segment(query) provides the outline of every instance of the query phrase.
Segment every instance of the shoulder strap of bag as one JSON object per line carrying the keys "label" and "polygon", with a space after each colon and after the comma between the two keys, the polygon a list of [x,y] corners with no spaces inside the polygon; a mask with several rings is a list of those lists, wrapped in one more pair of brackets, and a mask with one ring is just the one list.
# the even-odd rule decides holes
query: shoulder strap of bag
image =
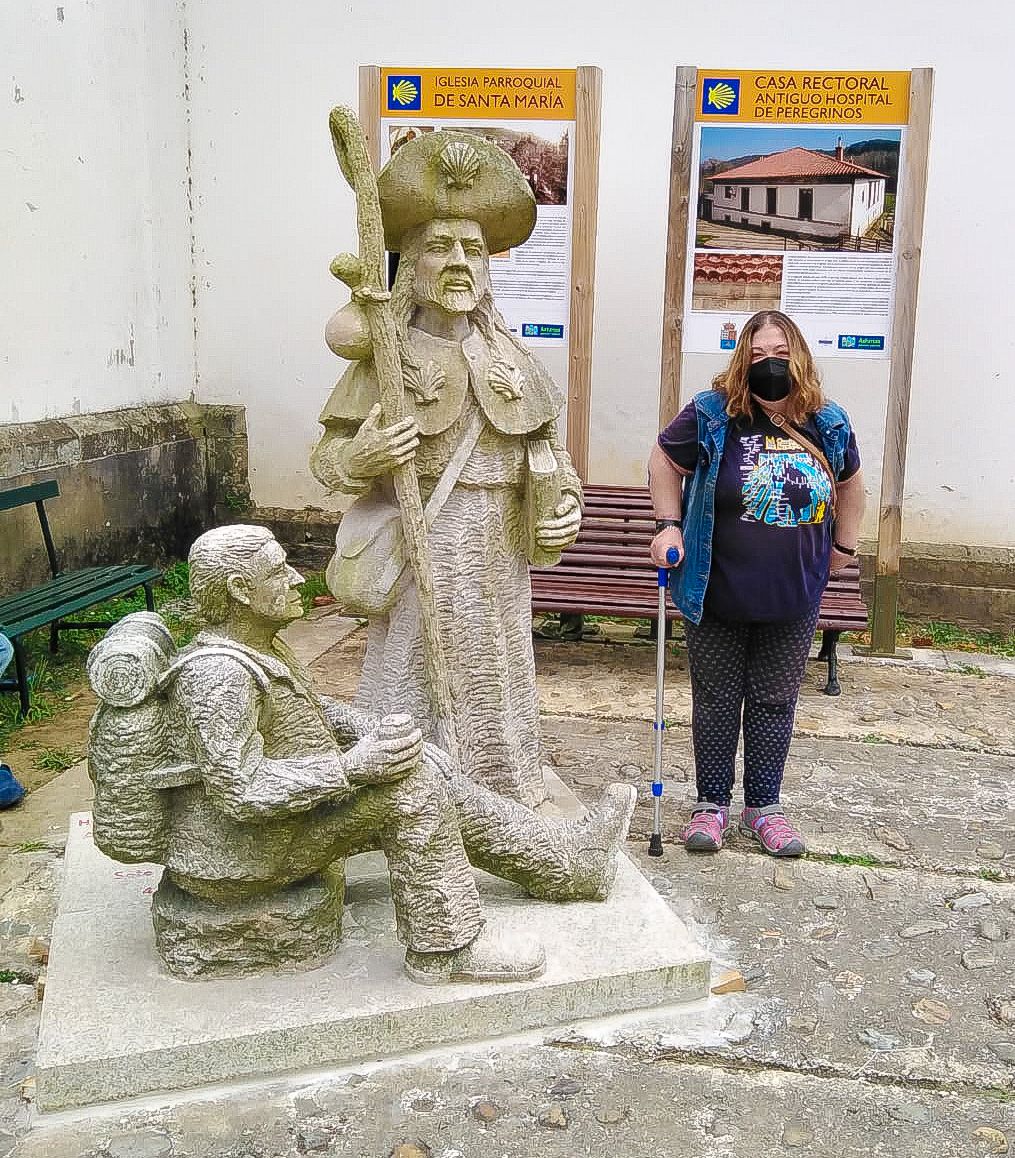
{"label": "shoulder strap of bag", "polygon": [[176,678],[182,668],[195,659],[211,656],[220,656],[232,659],[247,670],[263,695],[262,721],[265,725],[270,721],[273,710],[270,692],[271,686],[269,677],[262,667],[247,653],[226,643],[202,645],[181,656],[166,672],[159,681],[158,690],[163,693]]}
{"label": "shoulder strap of bag", "polygon": [[773,414],[768,416],[773,425],[786,434],[811,454],[818,462],[828,476],[831,486],[831,505],[834,513],[837,501],[837,482],[833,471],[824,452],[781,414]]}
{"label": "shoulder strap of bag", "polygon": [[485,419],[482,411],[477,407],[473,412],[462,438],[429,498],[424,511],[424,519],[428,531],[432,528],[441,510],[447,501],[481,435]]}

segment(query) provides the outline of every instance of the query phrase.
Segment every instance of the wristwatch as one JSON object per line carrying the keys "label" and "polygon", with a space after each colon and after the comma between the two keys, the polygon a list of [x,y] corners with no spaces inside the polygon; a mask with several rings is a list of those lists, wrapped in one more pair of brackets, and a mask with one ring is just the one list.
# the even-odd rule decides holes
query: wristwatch
{"label": "wristwatch", "polygon": [[670,518],[664,518],[655,520],[655,529],[657,533],[666,528],[673,528],[682,529],[682,520]]}
{"label": "wristwatch", "polygon": [[833,547],[838,553],[846,555],[850,557],[855,557],[857,554],[857,548],[850,548],[843,546],[837,542],[833,542]]}

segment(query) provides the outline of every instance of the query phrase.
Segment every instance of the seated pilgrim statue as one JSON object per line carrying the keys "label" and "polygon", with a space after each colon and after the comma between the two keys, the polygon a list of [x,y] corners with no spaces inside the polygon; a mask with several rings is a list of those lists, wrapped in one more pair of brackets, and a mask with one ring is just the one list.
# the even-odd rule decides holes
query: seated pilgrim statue
{"label": "seated pilgrim statue", "polygon": [[407,975],[424,985],[457,980],[520,980],[538,976],[545,964],[542,946],[503,942],[485,919],[472,865],[518,884],[534,897],[549,900],[603,900],[609,891],[634,804],[634,787],[613,784],[586,818],[574,821],[546,818],[473,782],[441,749],[423,742],[419,728],[406,713],[379,718],[315,693],[308,675],[277,633],[303,613],[297,587],[303,582],[270,532],[256,526],[229,526],[203,533],[190,552],[191,595],[207,627],[179,654],[160,616],[145,611],[126,617],[92,650],[87,669],[100,703],[92,724],[90,772],[95,785],[94,832],[98,848],[119,861],[160,863],[166,867],[153,901],[156,947],[170,971],[185,978],[315,966],[335,951],[341,934],[345,857],[378,849],[386,858]]}

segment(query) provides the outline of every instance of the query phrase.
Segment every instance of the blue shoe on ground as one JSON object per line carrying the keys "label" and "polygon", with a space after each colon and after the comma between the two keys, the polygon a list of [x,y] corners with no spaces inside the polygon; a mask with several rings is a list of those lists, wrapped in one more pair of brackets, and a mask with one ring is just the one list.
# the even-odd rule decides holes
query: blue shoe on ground
{"label": "blue shoe on ground", "polygon": [[0,764],[0,809],[6,809],[17,805],[25,795],[25,790],[15,777],[10,768],[5,764]]}

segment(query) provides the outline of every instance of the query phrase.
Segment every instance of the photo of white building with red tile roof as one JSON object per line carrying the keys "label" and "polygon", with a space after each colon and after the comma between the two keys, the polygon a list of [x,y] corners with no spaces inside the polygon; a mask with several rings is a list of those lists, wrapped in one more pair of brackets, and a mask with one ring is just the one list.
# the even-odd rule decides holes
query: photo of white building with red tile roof
{"label": "photo of white building with red tile roof", "polygon": [[[710,248],[787,248],[787,238],[810,244],[806,247],[891,251],[894,213],[886,205],[886,184],[890,175],[847,160],[840,139],[833,154],[797,146],[764,155],[703,178],[699,197],[698,216],[699,245]],[[759,234],[774,235],[767,242]]]}

